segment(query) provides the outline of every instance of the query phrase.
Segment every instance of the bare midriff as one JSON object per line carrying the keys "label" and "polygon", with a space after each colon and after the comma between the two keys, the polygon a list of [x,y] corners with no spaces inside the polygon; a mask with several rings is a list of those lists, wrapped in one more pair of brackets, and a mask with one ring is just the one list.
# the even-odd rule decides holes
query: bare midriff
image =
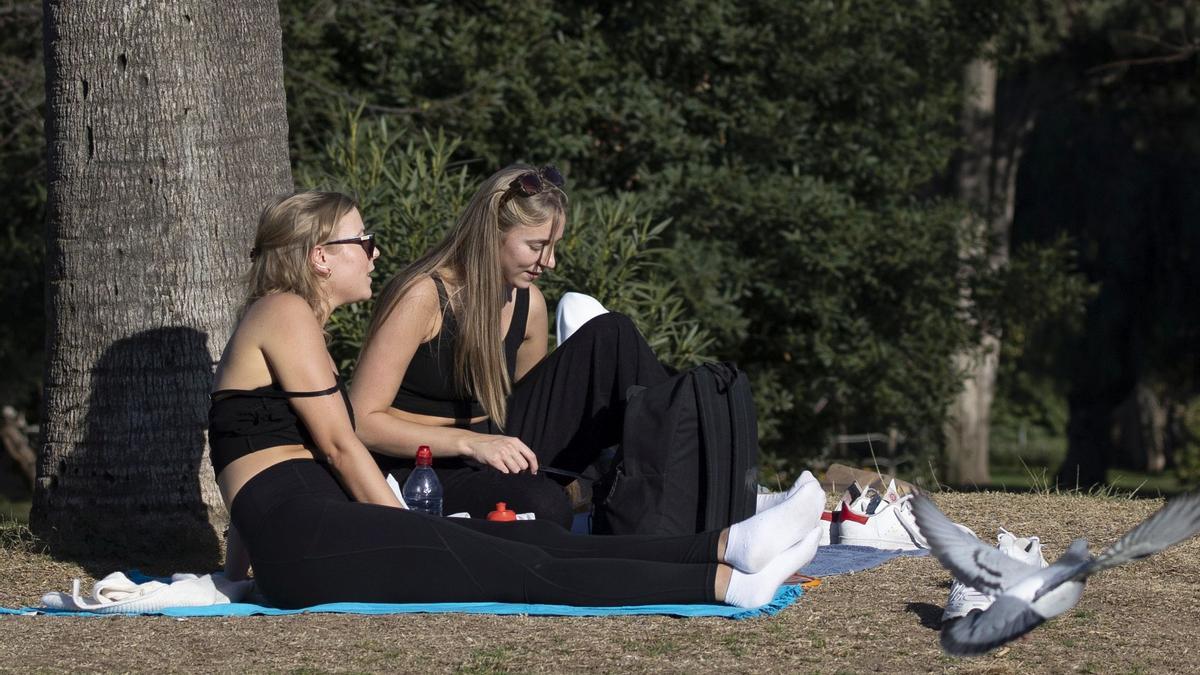
{"label": "bare midriff", "polygon": [[293,459],[316,459],[315,453],[302,444],[277,446],[256,451],[238,458],[225,467],[217,477],[218,486],[223,497],[227,511],[231,510],[232,504],[239,490],[255,476],[264,470],[276,464]]}
{"label": "bare midriff", "polygon": [[[453,418],[448,418],[421,414],[405,411],[392,407],[388,409],[388,413],[398,419],[425,425],[430,426],[448,427],[456,424],[457,420]],[[471,418],[470,423],[474,424],[482,422],[488,419],[487,415]]]}

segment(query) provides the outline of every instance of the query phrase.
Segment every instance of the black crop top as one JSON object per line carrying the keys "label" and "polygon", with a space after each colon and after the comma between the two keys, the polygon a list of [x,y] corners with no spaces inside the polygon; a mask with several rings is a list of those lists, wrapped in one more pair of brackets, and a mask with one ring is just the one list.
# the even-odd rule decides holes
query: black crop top
{"label": "black crop top", "polygon": [[[480,403],[471,395],[462,393],[455,384],[454,372],[456,324],[453,311],[447,311],[448,296],[443,281],[436,275],[431,275],[436,286],[443,315],[442,327],[437,336],[419,345],[411,360],[392,406],[400,410],[420,414],[463,420],[486,415]],[[515,378],[517,352],[524,339],[529,303],[529,289],[517,290],[511,325],[504,339],[504,350],[509,379]]]}
{"label": "black crop top", "polygon": [[278,446],[300,444],[312,447],[313,441],[307,429],[288,402],[290,398],[323,396],[340,392],[353,427],[355,422],[353,409],[342,378],[338,374],[335,386],[325,390],[305,392],[290,392],[281,390],[276,383],[251,390],[225,389],[212,393],[209,415],[209,433],[210,459],[217,476],[233,461],[256,451]]}

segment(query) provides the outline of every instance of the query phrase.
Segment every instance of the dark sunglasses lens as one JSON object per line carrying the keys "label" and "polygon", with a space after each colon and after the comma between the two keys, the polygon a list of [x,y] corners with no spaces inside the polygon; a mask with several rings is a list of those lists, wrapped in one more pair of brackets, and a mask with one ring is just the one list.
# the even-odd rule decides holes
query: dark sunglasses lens
{"label": "dark sunglasses lens", "polygon": [[538,194],[542,189],[542,182],[539,176],[535,173],[528,173],[519,177],[518,181],[521,189],[525,196],[530,196]]}
{"label": "dark sunglasses lens", "polygon": [[363,249],[369,259],[373,257],[376,246],[372,235],[360,240]]}
{"label": "dark sunglasses lens", "polygon": [[553,166],[548,165],[542,169],[542,174],[546,179],[549,182],[555,186],[560,188],[564,185],[565,181],[560,172]]}

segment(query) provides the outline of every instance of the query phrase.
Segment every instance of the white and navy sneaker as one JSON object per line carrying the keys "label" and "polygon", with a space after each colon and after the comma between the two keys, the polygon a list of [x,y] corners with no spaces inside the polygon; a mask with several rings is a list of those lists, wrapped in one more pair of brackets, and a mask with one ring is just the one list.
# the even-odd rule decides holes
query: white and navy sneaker
{"label": "white and navy sneaker", "polygon": [[[951,583],[949,594],[942,618],[944,622],[962,617],[974,611],[984,611],[995,601],[993,597],[964,584],[955,579]],[[1020,538],[1001,528],[997,538],[997,548],[1010,557],[1043,568],[1047,567],[1048,563],[1043,556],[1039,537]]]}
{"label": "white and navy sneaker", "polygon": [[842,506],[838,520],[838,543],[893,550],[912,550],[929,548],[928,542],[920,532],[911,509],[912,495],[900,496],[893,480],[883,493],[868,489],[851,502]]}

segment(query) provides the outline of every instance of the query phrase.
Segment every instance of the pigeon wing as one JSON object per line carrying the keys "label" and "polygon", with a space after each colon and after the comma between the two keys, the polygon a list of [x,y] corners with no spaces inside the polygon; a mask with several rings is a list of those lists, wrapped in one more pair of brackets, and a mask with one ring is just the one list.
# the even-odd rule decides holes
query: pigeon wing
{"label": "pigeon wing", "polygon": [[945,652],[958,656],[970,656],[982,654],[1029,632],[1045,621],[1028,603],[1012,596],[1000,596],[987,610],[974,612],[950,622],[942,629],[940,642]]}
{"label": "pigeon wing", "polygon": [[1200,532],[1200,492],[1194,492],[1172,500],[1146,520],[1136,526],[1103,552],[1081,572],[1080,576],[1085,576],[1138,559],[1143,558],[1189,538]]}
{"label": "pigeon wing", "polygon": [[917,495],[913,501],[913,511],[920,531],[928,540],[933,554],[959,581],[979,591],[992,595],[998,595],[1021,579],[1037,572],[1040,568],[1019,561],[986,544],[954,523],[939,510],[933,502],[923,495]]}

